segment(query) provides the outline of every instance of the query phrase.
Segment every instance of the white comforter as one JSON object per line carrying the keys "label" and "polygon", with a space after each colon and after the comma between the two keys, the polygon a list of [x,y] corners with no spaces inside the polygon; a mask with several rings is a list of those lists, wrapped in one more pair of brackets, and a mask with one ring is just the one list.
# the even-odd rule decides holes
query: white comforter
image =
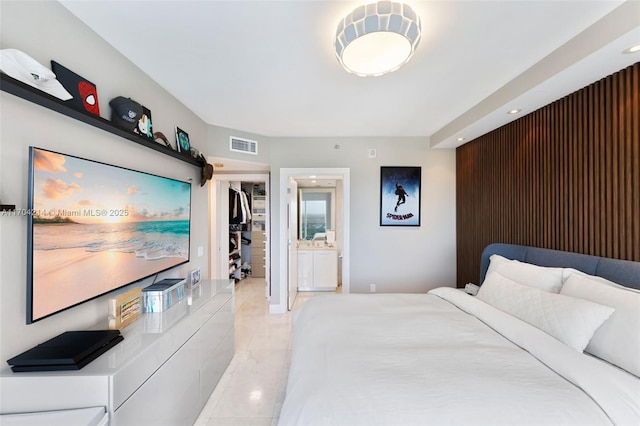
{"label": "white comforter", "polygon": [[454,425],[640,425],[640,379],[594,358],[575,351],[543,332],[458,290],[441,287],[426,294],[330,295],[313,297],[294,316],[293,350],[285,399],[278,425]]}

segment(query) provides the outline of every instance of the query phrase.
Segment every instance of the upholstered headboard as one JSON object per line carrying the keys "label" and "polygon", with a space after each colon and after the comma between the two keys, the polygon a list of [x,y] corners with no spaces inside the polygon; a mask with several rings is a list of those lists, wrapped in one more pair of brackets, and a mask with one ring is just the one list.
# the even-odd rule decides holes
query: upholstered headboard
{"label": "upholstered headboard", "polygon": [[489,265],[489,257],[493,254],[498,254],[509,259],[513,259],[541,266],[562,267],[574,268],[591,275],[595,275],[628,287],[640,289],[640,262],[627,261],[555,250],[534,247],[499,243],[495,243],[487,246],[483,251],[481,258],[480,284],[483,282]]}

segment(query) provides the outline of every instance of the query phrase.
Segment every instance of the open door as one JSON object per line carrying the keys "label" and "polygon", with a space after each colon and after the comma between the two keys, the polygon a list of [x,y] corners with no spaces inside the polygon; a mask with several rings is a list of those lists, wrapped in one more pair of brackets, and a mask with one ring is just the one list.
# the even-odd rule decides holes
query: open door
{"label": "open door", "polygon": [[292,310],[297,295],[298,281],[298,258],[297,254],[298,226],[297,182],[290,176],[287,191],[287,243],[288,251],[287,255],[288,263],[288,296],[287,300],[288,310]]}

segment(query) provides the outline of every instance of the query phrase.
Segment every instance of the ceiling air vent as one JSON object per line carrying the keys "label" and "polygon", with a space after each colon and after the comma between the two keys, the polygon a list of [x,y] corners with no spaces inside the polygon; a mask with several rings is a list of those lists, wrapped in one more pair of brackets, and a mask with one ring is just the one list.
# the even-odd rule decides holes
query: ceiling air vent
{"label": "ceiling air vent", "polygon": [[257,155],[258,153],[258,142],[256,141],[230,136],[230,150],[232,151],[252,154]]}

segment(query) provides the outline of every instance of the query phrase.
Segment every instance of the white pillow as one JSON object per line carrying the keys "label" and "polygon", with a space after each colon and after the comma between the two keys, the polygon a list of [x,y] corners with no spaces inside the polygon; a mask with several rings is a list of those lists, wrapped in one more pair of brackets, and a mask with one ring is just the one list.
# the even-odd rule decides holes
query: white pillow
{"label": "white pillow", "polygon": [[578,351],[582,352],[589,342],[595,331],[614,313],[614,308],[589,301],[564,295],[552,293],[517,283],[496,272],[492,272],[485,280],[476,297],[495,307],[508,313],[540,329]]}
{"label": "white pillow", "polygon": [[606,304],[615,308],[613,315],[598,329],[585,349],[586,352],[605,360],[635,375],[640,377],[640,293],[629,289],[623,289],[618,285],[599,277],[590,277],[579,274],[570,274],[562,289],[561,294]]}
{"label": "white pillow", "polygon": [[563,268],[563,283],[566,282],[569,277],[574,274],[605,285],[611,287],[640,294],[640,289],[628,287],[625,286],[606,279],[602,277],[589,274],[576,269],[570,268]]}
{"label": "white pillow", "polygon": [[496,254],[490,255],[490,263],[487,272],[487,276],[492,272],[497,272],[515,282],[531,287],[538,288],[545,291],[555,293],[559,293],[563,283],[563,268],[548,267],[544,267],[514,260],[511,260]]}

